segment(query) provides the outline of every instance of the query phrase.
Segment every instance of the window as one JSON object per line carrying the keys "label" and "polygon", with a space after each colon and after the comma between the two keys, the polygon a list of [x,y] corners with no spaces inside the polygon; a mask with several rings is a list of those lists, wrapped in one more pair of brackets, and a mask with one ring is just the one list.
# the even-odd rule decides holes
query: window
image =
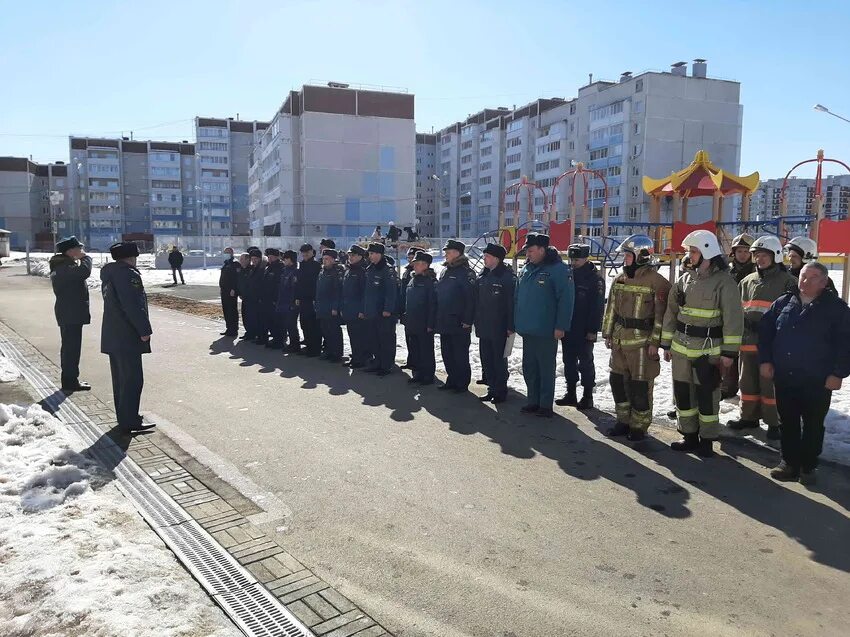
{"label": "window", "polygon": [[635,83],[635,92],[642,92],[643,90],[643,79],[637,79]]}
{"label": "window", "polygon": [[228,158],[223,156],[213,156],[201,155],[200,159],[202,163],[221,164],[228,164]]}
{"label": "window", "polygon": [[461,195],[468,193],[471,189],[471,182],[464,182],[459,185],[459,188],[461,192]]}
{"label": "window", "polygon": [[516,153],[514,154],[508,155],[506,158],[506,164],[511,164],[515,163],[520,162],[521,158],[521,153]]}
{"label": "window", "polygon": [[493,138],[493,132],[492,130],[490,131],[485,131],[480,134],[480,142],[491,141]]}
{"label": "window", "polygon": [[643,113],[644,109],[643,101],[637,101],[635,102],[634,103],[633,112],[636,113]]}
{"label": "window", "polygon": [[487,185],[491,184],[492,178],[491,176],[487,176],[479,179],[479,185]]}
{"label": "window", "polygon": [[491,198],[492,196],[492,191],[488,190],[483,191],[479,192],[479,200],[486,200]]}
{"label": "window", "polygon": [[151,215],[168,216],[179,216],[183,213],[180,208],[174,208],[158,206],[151,207]]}
{"label": "window", "polygon": [[[574,103],[573,102],[570,106],[570,112],[569,110],[570,115],[574,115],[576,112],[576,104]],[[572,123],[571,126],[570,130],[572,131],[573,129]]]}
{"label": "window", "polygon": [[630,220],[634,220],[638,218],[638,208],[635,206],[630,206],[629,209],[629,218]]}
{"label": "window", "polygon": [[180,169],[176,167],[168,167],[150,166],[150,173],[152,176],[163,177],[180,177]]}
{"label": "window", "polygon": [[641,133],[641,127],[640,123],[636,122],[633,125],[633,134],[637,135]]}
{"label": "window", "polygon": [[492,167],[492,163],[491,161],[487,161],[480,164],[479,169],[480,171],[484,171],[488,170]]}
{"label": "window", "polygon": [[537,185],[543,188],[548,188],[554,184],[556,178],[552,177],[535,181]]}
{"label": "window", "polygon": [[602,128],[595,130],[591,132],[591,142],[603,140],[607,135],[607,127],[602,127]]}
{"label": "window", "polygon": [[199,150],[224,151],[228,151],[228,144],[224,142],[199,142]]}
{"label": "window", "polygon": [[468,141],[463,142],[461,146],[461,150],[466,150],[471,149],[473,145],[473,141],[472,140],[468,140]]}
{"label": "window", "polygon": [[638,197],[639,195],[639,191],[638,186],[632,186],[631,189],[631,197]]}
{"label": "window", "polygon": [[461,158],[461,164],[468,164],[472,162],[472,155],[466,155],[462,157]]}
{"label": "window", "polygon": [[608,176],[617,176],[621,174],[621,167],[619,166],[612,166],[607,169]]}
{"label": "window", "polygon": [[575,150],[575,143],[574,141],[570,141],[568,147],[569,150]]}
{"label": "window", "polygon": [[521,173],[522,172],[518,169],[510,171],[506,174],[506,179],[509,180],[515,180],[520,178]]}
{"label": "window", "polygon": [[522,145],[522,138],[520,137],[516,137],[508,140],[506,144],[507,148],[511,148]]}
{"label": "window", "polygon": [[610,136],[619,135],[623,134],[623,123],[610,126],[608,131]]}
{"label": "window", "polygon": [[199,127],[198,132],[198,137],[227,137],[227,129],[219,127]]}
{"label": "window", "polygon": [[205,169],[201,173],[202,177],[223,178],[227,178],[229,174],[227,170],[213,169]]}
{"label": "window", "polygon": [[450,148],[446,148],[441,151],[441,157],[449,157],[451,150]]}
{"label": "window", "polygon": [[642,152],[642,144],[635,144],[633,147],[633,156],[635,157],[639,156]]}
{"label": "window", "polygon": [[451,142],[451,134],[446,134],[441,137],[440,142],[442,144],[447,144]]}
{"label": "window", "polygon": [[611,217],[619,217],[619,206],[609,206],[608,213],[610,218]]}
{"label": "window", "polygon": [[599,198],[604,198],[605,196],[605,189],[603,188],[597,188],[592,190],[592,198],[596,199]]}
{"label": "window", "polygon": [[465,178],[471,176],[472,172],[472,168],[468,168],[461,171],[460,176],[461,178]]}
{"label": "window", "polygon": [[158,180],[151,180],[151,188],[180,189],[180,181]]}
{"label": "window", "polygon": [[524,123],[524,119],[519,119],[511,121],[508,125],[507,130],[509,132],[518,130],[522,129]]}
{"label": "window", "polygon": [[631,169],[631,174],[634,176],[639,176],[640,172],[639,171],[639,167],[635,165],[633,165]]}
{"label": "window", "polygon": [[489,147],[481,148],[480,151],[480,155],[483,156],[490,156],[492,153],[492,146],[487,146]]}
{"label": "window", "polygon": [[590,152],[590,160],[592,161],[605,158],[608,156],[608,148],[603,148]]}
{"label": "window", "polygon": [[492,207],[491,205],[482,205],[477,208],[480,215],[489,215],[491,211]]}

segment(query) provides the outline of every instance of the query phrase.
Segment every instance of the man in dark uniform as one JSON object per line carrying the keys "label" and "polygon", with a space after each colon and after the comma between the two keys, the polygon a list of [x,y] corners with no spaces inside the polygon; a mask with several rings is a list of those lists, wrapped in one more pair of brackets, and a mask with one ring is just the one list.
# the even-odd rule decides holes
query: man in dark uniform
{"label": "man in dark uniform", "polygon": [[[408,249],[407,256],[408,262],[405,267],[401,277],[399,294],[400,319],[402,324],[406,325],[404,318],[406,304],[405,303],[405,296],[407,287],[413,275],[413,260],[417,252],[416,248],[412,246]],[[416,354],[416,348],[412,347],[411,342],[408,336],[406,326],[405,329],[405,339],[408,355],[405,363],[400,369],[406,369],[415,370]]]}
{"label": "man in dark uniform", "polygon": [[243,321],[246,333],[241,337],[246,340],[255,340],[260,336],[261,328],[260,305],[260,293],[262,277],[264,266],[262,256],[262,252],[257,246],[248,247],[249,265],[240,272],[240,293],[242,297]]}
{"label": "man in dark uniform", "polygon": [[275,318],[282,337],[287,344],[283,349],[287,352],[298,352],[300,348],[300,339],[297,325],[298,319],[298,311],[294,304],[295,294],[295,288],[297,280],[297,253],[291,250],[287,250],[282,255],[283,267],[280,278],[279,289],[275,311]]}
{"label": "man in dark uniform", "polygon": [[184,256],[176,244],[169,253],[168,259],[172,272],[173,282],[175,286],[177,283],[177,274],[179,273],[181,284],[185,285],[185,281],[182,272],[182,265],[184,261]]}
{"label": "man in dark uniform", "polygon": [[370,243],[368,249],[369,264],[366,270],[366,279],[364,297],[363,318],[366,322],[369,353],[372,362],[364,371],[375,373],[379,376],[386,376],[391,372],[395,357],[396,341],[396,323],[398,284],[396,272],[389,264],[384,254],[384,245],[380,243]]}
{"label": "man in dark uniform", "polygon": [[314,305],[317,281],[321,265],[314,259],[315,253],[313,247],[309,244],[303,244],[300,249],[302,259],[299,267],[295,290],[295,306],[298,308],[301,328],[305,343],[305,348],[297,353],[317,358],[321,353],[321,343],[322,339],[320,329],[316,315]]}
{"label": "man in dark uniform", "polygon": [[434,383],[435,366],[434,333],[436,322],[436,294],[435,289],[436,273],[431,269],[432,255],[419,250],[411,260],[413,275],[405,288],[404,309],[404,320],[406,337],[409,337],[409,346],[415,349],[414,358],[417,364],[408,382],[412,384],[430,385]]}
{"label": "man in dark uniform", "polygon": [[219,281],[221,304],[225,322],[226,330],[220,334],[224,336],[234,337],[238,335],[239,314],[238,309],[238,288],[240,263],[234,259],[234,251],[232,247],[228,247],[223,250],[226,257],[221,269]]}
{"label": "man in dark uniform", "polygon": [[83,245],[74,235],[58,242],[56,246],[57,253],[49,261],[51,283],[56,300],[54,308],[55,316],[60,330],[61,344],[60,354],[61,364],[61,388],[66,394],[90,389],[89,384],[79,381],[79,367],[83,325],[90,324],[89,295],[86,281],[92,273],[92,259],[84,253]]}
{"label": "man in dark uniform", "polygon": [[[573,273],[575,293],[574,307],[570,330],[561,341],[564,370],[567,386],[567,392],[564,397],[555,401],[558,406],[576,406],[582,410],[593,409],[593,389],[595,385],[595,368],[593,352],[598,333],[601,327],[605,296],[605,286],[597,268],[589,259],[589,244],[573,244],[567,247]],[[580,378],[583,389],[581,401],[577,400],[577,386]]]}
{"label": "man in dark uniform", "polygon": [[261,325],[259,334],[256,343],[272,349],[282,349],[283,343],[282,326],[276,315],[277,301],[283,265],[280,261],[280,251],[276,248],[267,248],[265,251],[267,263],[262,273],[259,302]]}
{"label": "man in dark uniform", "polygon": [[325,343],[325,350],[319,358],[333,362],[341,362],[343,353],[343,342],[341,325],[342,319],[341,314],[344,268],[337,261],[338,257],[336,249],[324,248],[322,255],[322,267],[318,277],[315,304],[316,313]]}
{"label": "man in dark uniform", "polygon": [[366,323],[363,317],[366,271],[364,260],[368,255],[367,251],[359,245],[353,244],[348,251],[348,264],[343,281],[342,318],[346,325],[351,351],[351,356],[347,366],[356,369],[364,367],[367,363],[368,351],[368,335],[366,329]]}
{"label": "man in dark uniform", "polygon": [[462,242],[450,239],[446,243],[443,249],[445,254],[445,266],[436,284],[437,306],[436,333],[440,334],[441,352],[447,375],[446,383],[440,389],[461,393],[467,392],[471,379],[469,350],[475,310],[475,275],[465,254],[465,246]]}
{"label": "man in dark uniform", "polygon": [[506,253],[505,248],[498,244],[488,244],[482,253],[485,268],[476,281],[475,330],[479,340],[479,348],[484,377],[488,384],[488,392],[479,400],[500,403],[506,401],[507,393],[508,368],[505,350],[507,339],[514,331],[514,298],[516,283],[516,278],[512,270],[503,264]]}
{"label": "man in dark uniform", "polygon": [[322,258],[324,254],[324,250],[329,249],[334,250],[336,249],[335,240],[328,238],[323,238],[320,242],[319,250],[320,258]]}
{"label": "man in dark uniform", "polygon": [[150,429],[154,425],[143,425],[142,416],[138,413],[143,384],[142,354],[151,352],[150,341],[152,330],[148,314],[147,299],[140,274],[135,265],[139,253],[137,245],[131,242],[119,242],[110,246],[110,252],[115,262],[106,264],[101,270],[101,290],[104,302],[101,341],[101,351],[109,356],[117,424],[126,433]]}

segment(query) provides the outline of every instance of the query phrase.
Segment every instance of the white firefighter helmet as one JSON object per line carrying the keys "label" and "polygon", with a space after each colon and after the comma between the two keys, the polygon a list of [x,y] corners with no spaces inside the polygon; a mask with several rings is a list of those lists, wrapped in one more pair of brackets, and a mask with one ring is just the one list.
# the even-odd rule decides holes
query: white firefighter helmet
{"label": "white firefighter helmet", "polygon": [[775,263],[781,263],[783,256],[783,249],[781,243],[777,237],[770,235],[766,235],[758,238],[753,242],[750,248],[750,252],[755,252],[759,250],[771,253],[773,255]]}
{"label": "white firefighter helmet", "polygon": [[746,233],[741,234],[736,236],[733,240],[730,247],[730,257],[734,254],[735,249],[739,247],[743,247],[750,248],[754,242],[754,238],[750,235]]}
{"label": "white firefighter helmet", "polygon": [[641,234],[636,234],[628,237],[621,242],[616,251],[619,253],[629,252],[633,254],[637,265],[645,265],[653,262],[655,254],[654,242],[649,236]]}
{"label": "white firefighter helmet", "polygon": [[704,259],[709,260],[722,254],[719,243],[715,234],[707,230],[701,229],[690,232],[682,241],[682,247],[687,248],[695,248],[699,250]]}
{"label": "white firefighter helmet", "polygon": [[804,263],[807,263],[818,259],[818,251],[816,242],[810,238],[805,236],[799,236],[791,239],[785,246],[785,252],[787,253],[792,250],[798,253],[801,257]]}

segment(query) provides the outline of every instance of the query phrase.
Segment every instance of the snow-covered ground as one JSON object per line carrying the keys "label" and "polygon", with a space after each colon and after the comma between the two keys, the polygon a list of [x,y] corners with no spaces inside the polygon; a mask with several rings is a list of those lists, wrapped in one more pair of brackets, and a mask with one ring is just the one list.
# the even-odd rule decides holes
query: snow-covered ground
{"label": "snow-covered ground", "polygon": [[110,481],[110,475],[81,452],[82,441],[36,404],[28,407],[0,404],[0,596],[0,634],[37,637],[67,635],[110,636],[208,636],[225,637],[242,635],[218,609]]}

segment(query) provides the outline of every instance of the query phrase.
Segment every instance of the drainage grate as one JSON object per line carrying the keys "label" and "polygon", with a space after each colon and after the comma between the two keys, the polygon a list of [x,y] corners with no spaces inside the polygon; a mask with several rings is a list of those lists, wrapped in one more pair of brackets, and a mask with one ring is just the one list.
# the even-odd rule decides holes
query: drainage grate
{"label": "drainage grate", "polygon": [[312,633],[275,598],[211,536],[196,522],[130,458],[109,438],[100,431],[83,411],[70,400],[57,395],[58,388],[49,378],[28,361],[4,335],[0,333],[0,351],[15,364],[40,398],[44,400],[56,417],[71,427],[88,445],[98,461],[114,470],[120,488],[182,563],[244,633],[250,637],[313,637]]}

